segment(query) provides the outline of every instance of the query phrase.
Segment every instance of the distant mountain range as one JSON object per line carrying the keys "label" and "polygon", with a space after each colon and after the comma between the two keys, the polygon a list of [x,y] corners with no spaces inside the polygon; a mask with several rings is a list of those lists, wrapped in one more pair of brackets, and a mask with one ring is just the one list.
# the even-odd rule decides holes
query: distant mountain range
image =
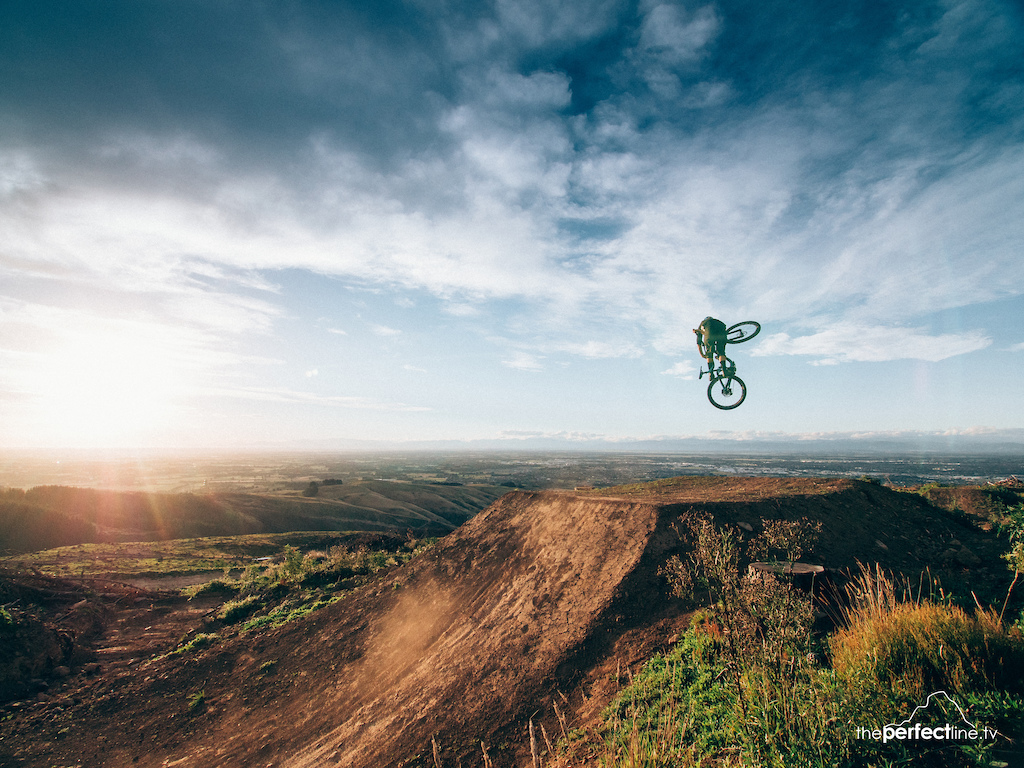
{"label": "distant mountain range", "polygon": [[724,432],[698,436],[662,436],[619,438],[571,433],[509,433],[498,438],[471,440],[393,441],[348,440],[344,438],[269,444],[260,447],[268,450],[344,451],[527,451],[692,453],[845,455],[925,453],[987,455],[1024,455],[1024,429],[979,429],[940,431],[898,431],[807,433]]}

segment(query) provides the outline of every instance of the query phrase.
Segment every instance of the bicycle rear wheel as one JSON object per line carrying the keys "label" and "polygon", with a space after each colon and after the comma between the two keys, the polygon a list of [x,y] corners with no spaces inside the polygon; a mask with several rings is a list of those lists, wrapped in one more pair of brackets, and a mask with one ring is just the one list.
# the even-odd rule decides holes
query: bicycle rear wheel
{"label": "bicycle rear wheel", "polygon": [[718,376],[709,383],[707,392],[709,401],[718,409],[729,410],[738,407],[746,397],[746,388],[744,383],[738,376]]}
{"label": "bicycle rear wheel", "polygon": [[761,328],[760,324],[755,321],[745,321],[732,325],[727,330],[727,341],[730,343],[739,343],[747,341],[757,335]]}

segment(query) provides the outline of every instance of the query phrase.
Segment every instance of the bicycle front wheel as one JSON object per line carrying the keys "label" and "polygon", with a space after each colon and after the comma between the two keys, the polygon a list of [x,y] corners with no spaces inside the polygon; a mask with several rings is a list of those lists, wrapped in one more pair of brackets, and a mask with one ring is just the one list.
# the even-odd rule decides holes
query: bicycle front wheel
{"label": "bicycle front wheel", "polygon": [[728,343],[741,343],[749,340],[758,334],[761,328],[760,324],[755,321],[745,321],[732,325],[727,330],[727,339]]}
{"label": "bicycle front wheel", "polygon": [[715,378],[709,383],[707,392],[710,403],[719,409],[728,410],[738,407],[746,397],[746,388],[744,383],[738,376],[720,376]]}

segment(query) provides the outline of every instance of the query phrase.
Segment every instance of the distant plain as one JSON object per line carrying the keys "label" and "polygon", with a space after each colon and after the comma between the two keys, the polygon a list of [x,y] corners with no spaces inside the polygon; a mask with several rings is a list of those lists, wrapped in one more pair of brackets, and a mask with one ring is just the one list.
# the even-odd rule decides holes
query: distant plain
{"label": "distant plain", "polygon": [[11,452],[0,453],[0,487],[27,488],[42,485],[66,485],[115,490],[184,493],[232,492],[257,493],[294,490],[312,482],[334,477],[346,483],[356,480],[387,480],[426,483],[438,482],[504,486],[533,490],[591,485],[605,486],[685,475],[717,475],[795,477],[873,477],[899,486],[931,482],[959,484],[992,482],[1013,475],[1024,475],[1024,454],[870,453],[828,453],[817,450],[805,452],[700,453],[520,451],[273,453],[171,455],[149,454],[138,455]]}

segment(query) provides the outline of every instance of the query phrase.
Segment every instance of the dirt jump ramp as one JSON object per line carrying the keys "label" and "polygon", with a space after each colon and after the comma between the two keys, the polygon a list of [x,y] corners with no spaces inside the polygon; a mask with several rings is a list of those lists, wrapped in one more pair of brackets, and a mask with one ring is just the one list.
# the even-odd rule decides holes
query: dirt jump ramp
{"label": "dirt jump ramp", "polygon": [[481,740],[488,744],[495,765],[512,762],[493,741],[496,730],[523,717],[522,706],[544,695],[544,685],[554,686],[568,657],[583,645],[618,599],[648,548],[662,508],[644,502],[581,499],[562,493],[511,493],[381,584],[319,613],[305,630],[309,641],[283,636],[277,640],[297,648],[316,683],[274,703],[281,716],[264,744],[254,744],[251,737],[252,711],[224,717],[218,759],[237,757],[241,763],[253,763],[260,752],[284,766],[400,766],[416,755],[432,755],[432,738],[446,757],[477,755],[471,764],[482,762]]}

